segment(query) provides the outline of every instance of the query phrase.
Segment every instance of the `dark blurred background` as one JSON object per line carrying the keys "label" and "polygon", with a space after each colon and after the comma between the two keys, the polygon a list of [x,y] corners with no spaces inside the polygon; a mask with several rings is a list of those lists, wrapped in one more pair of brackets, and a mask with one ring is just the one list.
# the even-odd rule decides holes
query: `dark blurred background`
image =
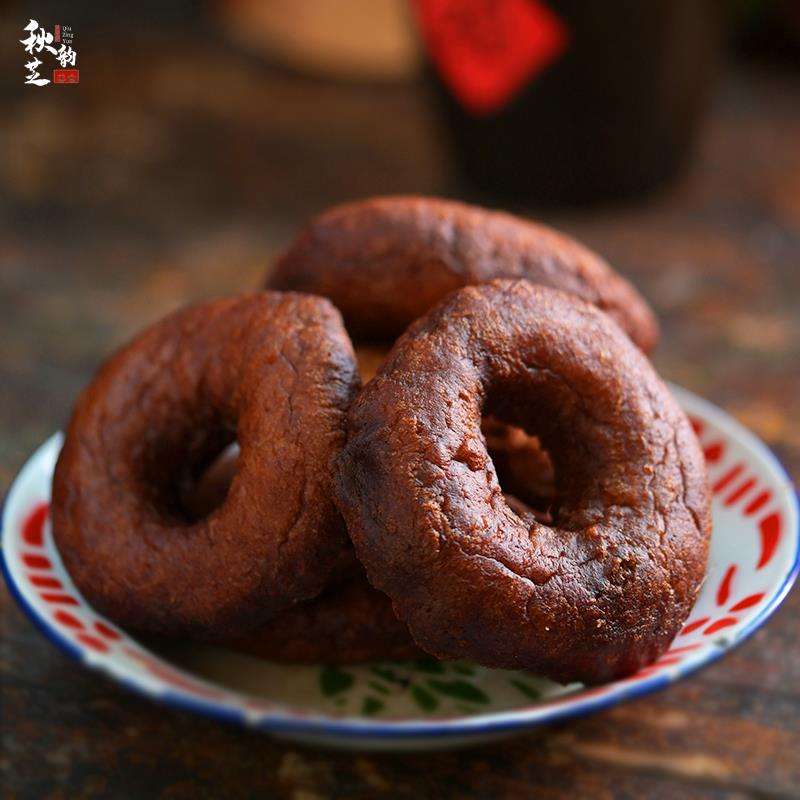
{"label": "dark blurred background", "polygon": [[[438,194],[507,208],[554,225],[587,242],[638,285],[662,319],[663,341],[654,359],[662,374],[724,406],[769,443],[797,478],[800,473],[800,30],[800,4],[791,0],[553,2],[458,0],[253,0],[114,3],[77,1],[0,4],[0,487],[6,487],[29,453],[65,421],[77,393],[109,351],[140,329],[183,303],[258,287],[272,259],[307,216],[343,200],[390,192]],[[665,796],[684,780],[692,797],[734,788],[745,795],[792,796],[800,783],[800,729],[800,649],[795,598],[755,641],[702,675],[662,695],[572,726],[569,736],[457,756],[429,757],[424,787],[439,792],[458,779],[466,797],[480,794],[470,776],[491,782],[494,797],[525,785],[601,793],[623,785],[632,796]],[[33,631],[2,590],[3,766],[13,795],[42,796],[68,785],[64,796],[151,791],[169,781],[175,796],[196,796],[192,775],[222,778],[234,769],[245,788],[274,777],[283,790],[371,797],[370,780],[421,797],[414,760],[360,762],[350,757],[310,756],[313,777],[279,778],[292,754],[278,746],[142,705],[69,664]],[[71,26],[79,83],[26,86],[25,27],[31,18],[51,32],[54,25]],[[696,708],[696,717],[672,739],[647,725],[679,703]],[[669,762],[669,754],[687,749],[707,754],[725,767],[695,774]],[[639,767],[604,749],[583,757],[592,741],[667,758]],[[138,759],[160,763],[153,777],[129,772]],[[58,65],[46,51],[39,71],[47,79]],[[54,759],[40,771],[42,753]]]}

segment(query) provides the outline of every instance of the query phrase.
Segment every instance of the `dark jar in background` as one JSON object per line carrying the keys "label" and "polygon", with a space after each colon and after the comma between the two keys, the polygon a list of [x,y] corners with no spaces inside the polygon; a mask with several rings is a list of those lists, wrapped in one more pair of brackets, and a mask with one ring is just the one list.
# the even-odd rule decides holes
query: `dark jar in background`
{"label": "dark jar in background", "polygon": [[723,15],[718,0],[413,0],[415,15],[427,53],[430,68],[459,163],[467,179],[479,190],[529,203],[579,203],[637,197],[676,174],[687,158],[707,104],[719,54]]}

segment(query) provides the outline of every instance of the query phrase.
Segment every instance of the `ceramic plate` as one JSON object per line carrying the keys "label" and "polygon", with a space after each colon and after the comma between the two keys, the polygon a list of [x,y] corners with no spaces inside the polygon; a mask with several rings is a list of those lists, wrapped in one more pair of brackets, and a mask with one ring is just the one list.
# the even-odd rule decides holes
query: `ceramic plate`
{"label": "ceramic plate", "polygon": [[597,710],[660,689],[721,657],[764,624],[785,597],[798,572],[798,505],[794,488],[778,461],[760,441],[717,408],[683,390],[674,391],[691,418],[705,452],[713,493],[713,530],[708,577],[689,618],[668,652],[657,662],[627,679],[589,689],[577,684],[561,686],[527,673],[490,670],[467,663],[441,663],[433,660],[338,668],[279,666],[210,646],[178,644],[154,646],[131,636],[93,610],[78,593],[64,569],[52,539],[48,517],[51,477],[62,439],[59,433],[44,443],[23,468],[8,494],[2,519],[2,564],[9,587],[23,609],[51,640],[90,669],[101,671],[126,687],[156,701],[287,738],[334,747],[381,749],[416,749],[467,744]]}

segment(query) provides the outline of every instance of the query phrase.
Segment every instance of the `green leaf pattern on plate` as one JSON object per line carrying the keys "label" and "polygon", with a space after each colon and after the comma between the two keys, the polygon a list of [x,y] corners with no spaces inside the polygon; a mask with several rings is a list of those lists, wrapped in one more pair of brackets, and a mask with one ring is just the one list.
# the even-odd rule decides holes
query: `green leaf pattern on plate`
{"label": "green leaf pattern on plate", "polygon": [[336,695],[351,688],[355,681],[354,676],[350,673],[336,667],[324,667],[320,669],[319,682],[320,689],[323,695],[329,697]]}
{"label": "green leaf pattern on plate", "polygon": [[471,714],[528,704],[561,694],[575,687],[562,687],[527,673],[487,669],[473,664],[457,662],[442,662],[432,659],[423,659],[412,662],[393,662],[347,667],[319,667],[318,685],[324,701],[339,713],[369,716],[382,715],[388,717],[404,714],[434,715],[456,713]]}

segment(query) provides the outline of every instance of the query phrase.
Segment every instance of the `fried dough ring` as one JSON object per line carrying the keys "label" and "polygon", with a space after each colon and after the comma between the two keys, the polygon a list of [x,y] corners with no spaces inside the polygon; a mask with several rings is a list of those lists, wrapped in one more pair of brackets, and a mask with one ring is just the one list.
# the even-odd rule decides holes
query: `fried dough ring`
{"label": "fried dough ring", "polygon": [[636,289],[591,250],[551,228],[500,212],[440,199],[411,196],[381,197],[340,205],[312,219],[278,261],[267,283],[271,288],[307,292],[329,297],[342,312],[347,329],[356,342],[392,341],[453,289],[499,278],[521,278],[577,296],[608,313],[644,352],[649,353],[656,344],[659,329],[652,311]]}
{"label": "fried dough ring", "polygon": [[[701,450],[685,416],[647,360],[609,319],[591,306],[561,293],[522,281],[498,281],[457,291],[403,335],[376,377],[362,391],[348,414],[348,442],[338,460],[337,498],[358,555],[372,584],[392,597],[396,611],[422,649],[440,658],[467,658],[491,667],[529,669],[561,681],[603,682],[632,673],[664,652],[690,611],[705,574],[710,524],[710,502]],[[505,502],[479,429],[484,412],[539,435],[555,463],[560,505],[552,526],[518,516]]]}
{"label": "fried dough ring", "polygon": [[352,664],[384,660],[398,660],[425,657],[425,653],[414,643],[406,625],[398,620],[386,595],[370,586],[362,572],[360,576],[340,585],[331,587],[318,597],[283,612],[257,631],[245,637],[225,643],[231,648],[266,660],[285,663]]}
{"label": "fried dough ring", "polygon": [[[352,348],[338,313],[325,298],[269,292],[215,301],[182,310],[151,327],[107,361],[77,403],[55,471],[53,487],[53,534],[69,573],[90,604],[122,626],[156,633],[215,638],[255,629],[278,612],[322,591],[346,541],[346,532],[332,498],[331,461],[343,443],[345,414],[359,384]],[[223,503],[202,520],[193,523],[179,502],[183,485],[194,480],[211,459],[235,438],[241,449],[237,470]]]}

